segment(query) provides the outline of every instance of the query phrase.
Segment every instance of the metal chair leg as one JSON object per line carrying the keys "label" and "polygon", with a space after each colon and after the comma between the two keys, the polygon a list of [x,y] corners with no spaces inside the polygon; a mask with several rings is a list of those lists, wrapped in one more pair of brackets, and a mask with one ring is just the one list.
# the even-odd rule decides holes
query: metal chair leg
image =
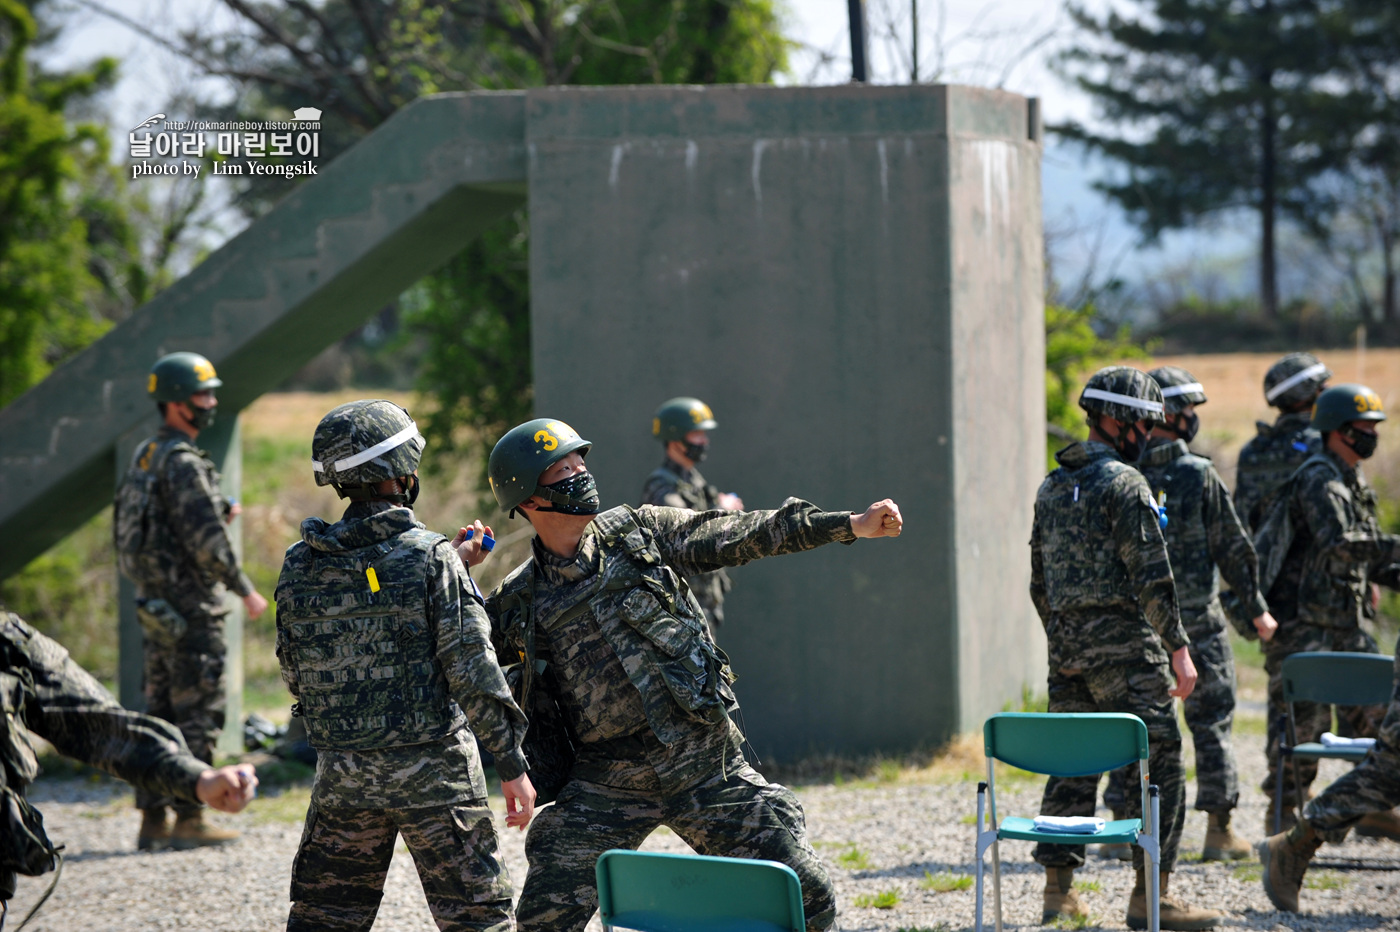
{"label": "metal chair leg", "polygon": [[1150,857],[1146,865],[1148,875],[1147,880],[1149,895],[1149,932],[1160,932],[1160,891],[1159,887],[1160,871],[1160,804],[1158,787],[1153,785],[1149,787],[1151,806],[1151,826],[1154,839],[1157,843],[1149,853]]}

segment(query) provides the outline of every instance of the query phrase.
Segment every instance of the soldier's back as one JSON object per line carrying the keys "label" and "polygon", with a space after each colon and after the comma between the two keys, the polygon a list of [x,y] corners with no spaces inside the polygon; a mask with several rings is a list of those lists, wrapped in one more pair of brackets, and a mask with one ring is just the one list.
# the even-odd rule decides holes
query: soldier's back
{"label": "soldier's back", "polygon": [[1254,527],[1262,516],[1255,513],[1260,503],[1274,490],[1286,482],[1307,458],[1321,449],[1321,436],[1310,426],[1310,417],[1305,411],[1282,415],[1275,423],[1256,422],[1258,433],[1242,448],[1238,460],[1234,498],[1238,514],[1247,527]]}

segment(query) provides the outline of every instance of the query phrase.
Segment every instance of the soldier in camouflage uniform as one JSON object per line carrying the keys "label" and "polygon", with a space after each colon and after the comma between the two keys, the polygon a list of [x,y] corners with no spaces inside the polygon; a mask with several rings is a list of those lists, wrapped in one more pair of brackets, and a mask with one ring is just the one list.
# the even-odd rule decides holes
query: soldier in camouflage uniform
{"label": "soldier in camouflage uniform", "polygon": [[[1303,818],[1289,831],[1270,837],[1256,847],[1264,867],[1262,880],[1266,894],[1279,910],[1298,912],[1298,897],[1309,861],[1323,842],[1341,843],[1352,826],[1359,826],[1367,816],[1388,816],[1400,802],[1400,648],[1396,649],[1394,690],[1373,749],[1360,765],[1334,782],[1305,806]],[[1399,552],[1391,560],[1400,558]]]}
{"label": "soldier in camouflage uniform", "polygon": [[[1273,825],[1273,800],[1280,763],[1278,745],[1285,710],[1281,670],[1284,658],[1298,652],[1325,650],[1375,653],[1377,643],[1360,625],[1372,603],[1373,583],[1400,587],[1400,564],[1372,560],[1362,552],[1349,562],[1346,556],[1367,542],[1387,542],[1394,538],[1381,532],[1376,513],[1377,498],[1358,465],[1373,454],[1377,443],[1376,427],[1385,417],[1379,396],[1364,385],[1346,384],[1326,389],[1316,402],[1311,426],[1322,436],[1322,450],[1300,465],[1274,507],[1287,508],[1294,535],[1266,599],[1279,622],[1279,633],[1265,647],[1265,668],[1268,673],[1268,773],[1261,788],[1271,798],[1265,825]],[[1296,817],[1295,806],[1317,774],[1316,760],[1297,759],[1298,786],[1292,765],[1283,768],[1283,818],[1288,828]],[[1319,703],[1294,703],[1298,742],[1315,741],[1332,726],[1332,708]],[[1384,709],[1380,707],[1337,707],[1340,734],[1375,737]],[[1367,814],[1357,832],[1400,840],[1400,819],[1388,812]]]}
{"label": "soldier in camouflage uniform", "polygon": [[[1128,712],[1142,718],[1150,735],[1150,778],[1160,789],[1160,916],[1162,929],[1203,929],[1215,926],[1219,913],[1190,907],[1168,893],[1168,880],[1174,867],[1185,814],[1181,742],[1172,697],[1189,697],[1197,678],[1179,612],[1169,559],[1159,523],[1159,511],[1145,477],[1131,466],[1144,451],[1152,425],[1163,419],[1162,395],[1156,383],[1142,372],[1126,367],[1110,367],[1093,374],[1078,401],[1089,417],[1090,439],[1069,445],[1055,455],[1060,466],[1047,477],[1037,495],[1031,541],[1032,575],[1030,594],[1046,630],[1049,652],[1049,712]],[[1073,887],[1073,871],[1084,863],[1082,846],[1038,844],[1033,857],[1047,869],[1042,921],[1089,916]],[[1099,777],[1049,778],[1040,813],[1057,816],[1093,816]],[[1148,928],[1147,882],[1143,849],[1133,848],[1136,882],[1127,907],[1127,924],[1136,930]],[[1129,793],[1124,805],[1129,818],[1141,816],[1141,793]]]}
{"label": "soldier in camouflage uniform", "polygon": [[1278,360],[1266,373],[1264,384],[1266,401],[1281,411],[1275,423],[1257,422],[1258,435],[1245,444],[1239,455],[1234,496],[1237,513],[1248,528],[1257,525],[1255,509],[1271,491],[1286,481],[1303,461],[1320,449],[1320,436],[1310,425],[1312,405],[1333,374],[1310,353],[1292,353]]}
{"label": "soldier in camouflage uniform", "polygon": [[[710,408],[698,399],[679,396],[666,402],[657,410],[652,423],[652,435],[663,443],[665,456],[661,465],[648,476],[644,484],[641,503],[690,509],[696,511],[726,510],[735,511],[743,510],[743,502],[736,494],[720,492],[706,481],[695,467],[707,457],[709,447],[708,432],[718,427]],[[686,578],[686,582],[704,610],[711,636],[716,638],[724,619],[723,601],[732,584],[726,570],[720,569]]]}
{"label": "soldier in camouflage uniform", "polygon": [[[1164,366],[1148,373],[1162,390],[1166,420],[1154,428],[1143,457],[1137,463],[1168,520],[1164,530],[1182,622],[1190,641],[1189,652],[1198,675],[1195,688],[1182,704],[1196,753],[1197,789],[1195,808],[1209,814],[1203,860],[1229,860],[1247,857],[1251,848],[1230,829],[1231,815],[1238,802],[1238,773],[1231,745],[1236,683],[1234,662],[1218,585],[1222,576],[1241,600],[1251,622],[1240,634],[1269,640],[1277,627],[1258,588],[1258,563],[1251,540],[1236,515],[1228,490],[1208,458],[1192,454],[1187,446],[1200,428],[1196,407],[1207,402],[1203,386],[1185,369]],[[1120,819],[1137,768],[1115,770],[1104,798]]]}
{"label": "soldier in camouflage uniform", "polygon": [[[268,604],[241,569],[225,527],[240,511],[221,494],[219,474],[206,454],[192,445],[200,432],[213,424],[217,406],[214,390],[222,384],[209,360],[195,353],[178,352],[159,359],[148,376],[148,394],[156,402],[164,423],[158,434],[142,443],[133,454],[125,485],[132,486],[153,473],[155,492],[145,521],[152,530],[142,545],[149,573],[134,576],[138,617],[144,630],[144,689],[148,713],[177,725],[195,757],[210,763],[225,714],[225,589],[240,595],[250,618],[258,618]],[[144,811],[137,846],[144,850],[168,845],[179,848],[222,843],[238,838],[237,833],[205,824],[198,804],[157,795],[138,788],[135,805]],[[173,829],[167,825],[167,806],[173,806],[177,817]],[[117,550],[129,547],[118,529]]]}
{"label": "soldier in camouflage uniform", "polygon": [[253,796],[258,781],[250,764],[213,769],[190,754],[178,729],[161,720],[122,708],[96,680],[73,661],[61,645],[32,628],[17,616],[0,609],[0,782],[0,882],[0,904],[9,900],[16,891],[16,873],[38,875],[54,869],[56,851],[43,830],[42,820],[25,799],[25,789],[40,771],[28,734],[32,732],[50,743],[61,753],[117,776],[156,796],[169,796],[197,804],[202,802],[228,812],[239,812]]}
{"label": "soldier in camouflage uniform", "polygon": [[700,607],[682,580],[690,575],[861,537],[899,536],[903,523],[895,503],[882,500],[861,514],[825,512],[793,498],[774,511],[702,512],[647,505],[602,511],[593,477],[583,463],[590,444],[562,422],[538,418],[510,430],[496,446],[488,463],[491,486],[502,509],[523,512],[535,530],[532,557],[515,570],[486,599],[495,643],[501,656],[519,660],[521,704],[531,715],[532,743],[539,728],[563,735],[572,759],[562,763],[547,790],[558,799],[533,824],[525,845],[530,867],[516,912],[522,932],[579,932],[596,909],[595,863],[608,848],[636,849],[653,830],[665,824],[701,854],[776,860],[792,867],[801,881],[808,930],[828,929],[835,922],[835,893],[825,868],[807,838],[802,807],[790,789],[769,783],[747,763],[740,749],[743,738],[726,713],[735,705],[728,662],[708,634]]}
{"label": "soldier in camouflage uniform", "polygon": [[512,930],[510,883],[499,855],[478,749],[464,727],[467,723],[494,757],[507,805],[507,824],[523,828],[532,816],[534,796],[520,747],[527,725],[497,662],[479,592],[449,539],[426,530],[410,510],[421,488],[416,472],[424,442],[408,412],[386,400],[356,401],[334,409],[319,423],[311,446],[316,484],[331,485],[350,503],[339,523],[310,518],[302,523],[302,540],[288,549],[277,587],[277,651],[283,676],[319,758],[311,801],[292,875],[289,930],[368,929],[373,923],[397,837],[401,832],[413,856],[434,918],[440,930]]}

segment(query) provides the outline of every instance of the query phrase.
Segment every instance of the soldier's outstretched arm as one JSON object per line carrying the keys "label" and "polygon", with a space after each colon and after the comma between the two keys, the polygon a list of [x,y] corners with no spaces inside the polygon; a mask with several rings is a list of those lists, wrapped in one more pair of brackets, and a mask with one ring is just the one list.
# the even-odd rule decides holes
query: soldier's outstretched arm
{"label": "soldier's outstretched arm", "polygon": [[11,614],[0,615],[0,637],[13,666],[23,666],[31,672],[36,699],[26,708],[26,727],[52,744],[61,754],[81,761],[159,795],[171,795],[188,800],[197,800],[197,783],[209,766],[191,755],[179,731],[172,724],[121,707],[108,691],[70,657],[66,649]]}
{"label": "soldier's outstretched arm", "polygon": [[897,506],[886,499],[857,514],[848,511],[826,512],[805,501],[789,497],[778,509],[743,512],[698,512],[646,505],[639,509],[640,521],[652,530],[663,557],[685,576],[744,564],[760,558],[804,551],[834,542],[853,543],[857,537],[898,536],[904,523]]}
{"label": "soldier's outstretched arm", "polygon": [[437,657],[447,679],[450,693],[464,712],[473,731],[496,759],[496,770],[503,781],[515,780],[528,769],[522,748],[528,720],[512,696],[491,641],[490,624],[482,602],[453,547],[445,540],[435,548],[429,561],[427,610],[430,628],[435,632]]}

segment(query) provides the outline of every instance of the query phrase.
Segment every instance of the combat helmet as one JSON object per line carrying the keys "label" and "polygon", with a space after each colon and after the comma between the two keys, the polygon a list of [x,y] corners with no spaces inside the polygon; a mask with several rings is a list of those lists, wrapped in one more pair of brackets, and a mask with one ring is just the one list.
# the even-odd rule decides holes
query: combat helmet
{"label": "combat helmet", "polygon": [[1304,352],[1287,354],[1277,361],[1266,373],[1264,383],[1266,401],[1272,406],[1280,408],[1289,408],[1304,404],[1316,398],[1328,379],[1332,378],[1332,372],[1314,355]]}
{"label": "combat helmet", "polygon": [[150,370],[147,388],[149,396],[158,403],[184,402],[197,392],[215,389],[223,384],[216,374],[215,368],[205,356],[191,352],[174,352],[161,357]]}
{"label": "combat helmet", "polygon": [[695,430],[711,430],[717,427],[710,407],[698,399],[691,397],[676,397],[667,401],[658,408],[653,418],[652,427],[653,436],[664,444],[673,441],[684,442],[686,434]]}
{"label": "combat helmet", "polygon": [[493,448],[488,461],[488,480],[499,506],[513,517],[517,507],[536,493],[554,500],[554,492],[540,487],[538,480],[548,468],[574,451],[585,457],[591,448],[591,442],[584,440],[572,427],[561,421],[548,418],[537,418],[514,427],[503,436]]}
{"label": "combat helmet", "polygon": [[1101,415],[1130,424],[1144,419],[1154,424],[1164,421],[1163,397],[1157,382],[1138,369],[1122,366],[1113,366],[1101,369],[1090,377],[1078,401],[1079,406],[1091,416]]}
{"label": "combat helmet", "polygon": [[[318,424],[312,441],[312,466],[317,486],[333,485],[342,498],[360,500],[369,497],[370,487],[383,481],[413,474],[419,465],[425,441],[408,412],[398,405],[383,399],[353,401],[333,409]],[[394,496],[382,496],[396,501]]]}
{"label": "combat helmet", "polygon": [[1344,383],[1328,388],[1319,395],[1313,407],[1311,425],[1321,433],[1334,431],[1353,421],[1384,421],[1386,417],[1380,397],[1369,387],[1353,383]]}
{"label": "combat helmet", "polygon": [[1179,414],[1186,406],[1206,404],[1207,399],[1203,386],[1185,369],[1173,366],[1161,366],[1146,373],[1160,387],[1165,412],[1168,416]]}

